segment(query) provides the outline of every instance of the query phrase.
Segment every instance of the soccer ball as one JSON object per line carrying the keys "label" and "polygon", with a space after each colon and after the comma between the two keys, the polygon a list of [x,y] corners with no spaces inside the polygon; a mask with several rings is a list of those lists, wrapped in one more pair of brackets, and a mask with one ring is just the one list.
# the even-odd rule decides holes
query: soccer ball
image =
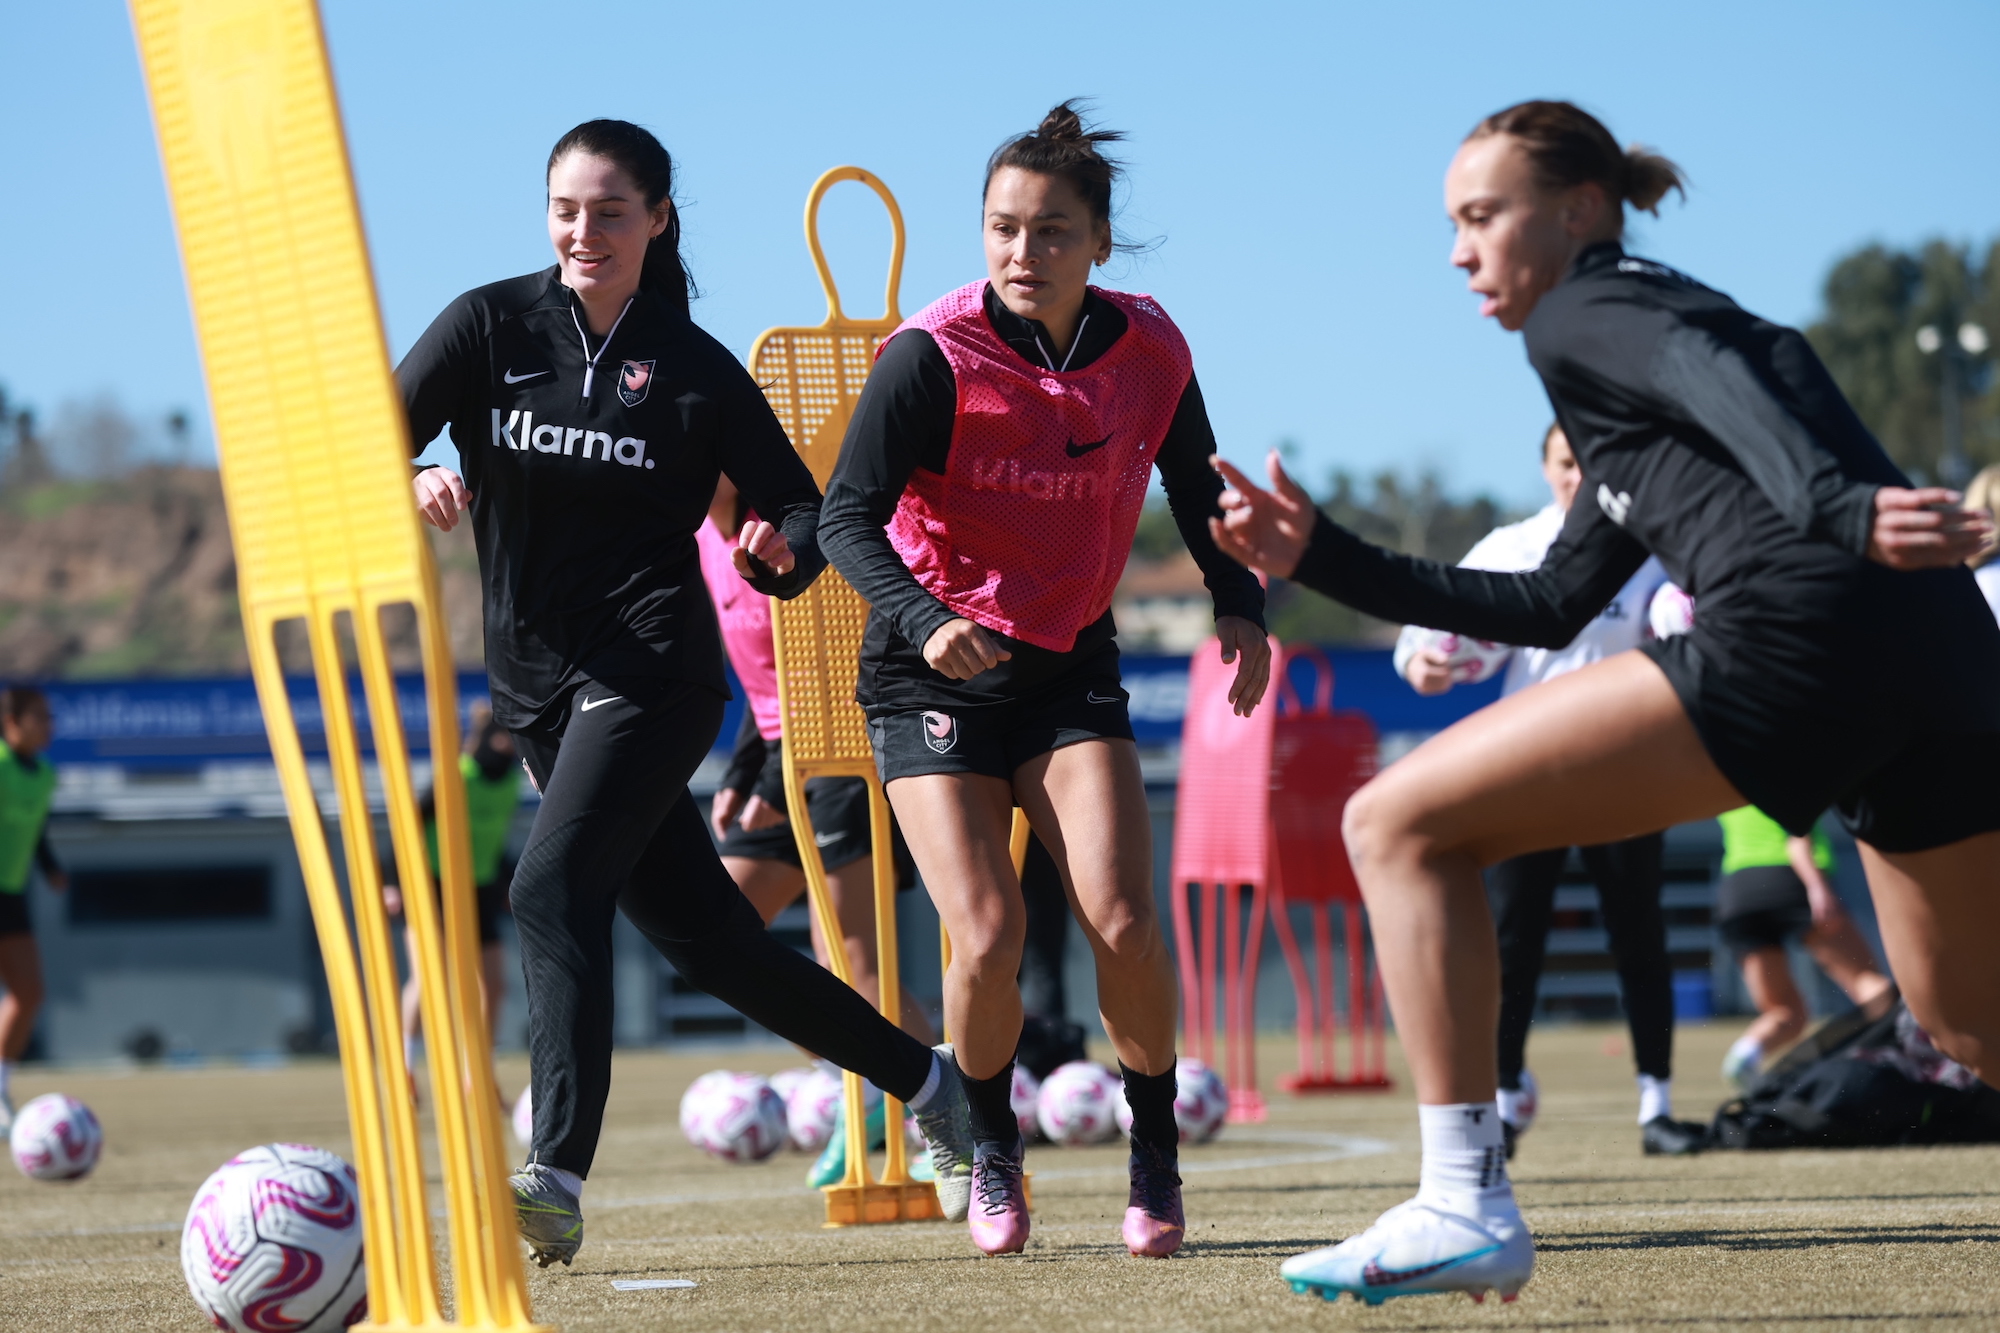
{"label": "soccer ball", "polygon": [[70,1181],[82,1178],[92,1170],[99,1159],[103,1141],[101,1129],[93,1113],[81,1102],[61,1094],[50,1093],[35,1098],[24,1105],[14,1119],[10,1134],[10,1146],[17,1168],[30,1178],[46,1181]]}
{"label": "soccer ball", "polygon": [[814,1072],[811,1066],[784,1069],[769,1076],[768,1081],[772,1087],[788,1105],[793,1091]]}
{"label": "soccer ball", "polygon": [[[824,1148],[834,1131],[844,1096],[844,1076],[838,1069],[826,1066],[812,1068],[785,1099],[786,1119],[791,1142],[799,1149],[816,1153]],[[882,1092],[864,1079],[862,1086],[864,1110],[871,1113],[882,1101]]]}
{"label": "soccer ball", "polygon": [[367,1297],[358,1186],[353,1169],[335,1154],[307,1145],[269,1144],[240,1153],[209,1177],[198,1190],[184,1225],[181,1252],[184,1275],[195,1302],[220,1329],[283,1329],[291,1333],[333,1333],[360,1321],[366,1314]]}
{"label": "soccer ball", "polygon": [[1038,1113],[1041,1084],[1032,1073],[1017,1063],[1014,1068],[1010,1088],[1010,1104],[1016,1118],[1023,1140],[1027,1142],[1036,1141],[1041,1135]]}
{"label": "soccer ball", "polygon": [[1435,646],[1446,653],[1453,681],[1460,684],[1474,684],[1490,679],[1509,659],[1513,651],[1512,647],[1466,636],[1446,633],[1441,636]]}
{"label": "soccer ball", "polygon": [[1037,1119],[1044,1134],[1053,1142],[1068,1146],[1103,1142],[1116,1134],[1114,1103],[1119,1081],[1100,1065],[1087,1061],[1074,1061],[1056,1068],[1042,1085],[1038,1096]]}
{"label": "soccer ball", "polygon": [[783,1148],[787,1141],[786,1105],[765,1079],[755,1074],[717,1071],[699,1078],[684,1096],[681,1109],[682,1126],[690,1141],[714,1157],[735,1162],[761,1161]]}
{"label": "soccer ball", "polygon": [[532,1086],[524,1089],[514,1105],[511,1116],[512,1132],[522,1148],[532,1147],[533,1122]]}

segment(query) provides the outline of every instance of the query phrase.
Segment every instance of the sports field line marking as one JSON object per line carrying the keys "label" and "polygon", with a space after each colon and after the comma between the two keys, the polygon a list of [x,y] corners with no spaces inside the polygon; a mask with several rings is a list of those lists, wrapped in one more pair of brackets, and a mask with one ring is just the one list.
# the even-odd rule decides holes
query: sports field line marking
{"label": "sports field line marking", "polygon": [[[1233,1133],[1230,1142],[1312,1145],[1317,1151],[1230,1158],[1213,1162],[1183,1162],[1180,1169],[1182,1176],[1335,1162],[1390,1152],[1394,1146],[1384,1141],[1365,1137],[1308,1131],[1258,1130]],[[593,1208],[622,1208],[801,1197],[819,1193],[806,1186],[778,1189],[680,1192],[669,1194],[631,1196],[593,1201]],[[1099,1167],[1034,1169],[1035,1181],[1061,1181],[1100,1178],[1125,1178],[1127,1171],[1123,1164]]]}

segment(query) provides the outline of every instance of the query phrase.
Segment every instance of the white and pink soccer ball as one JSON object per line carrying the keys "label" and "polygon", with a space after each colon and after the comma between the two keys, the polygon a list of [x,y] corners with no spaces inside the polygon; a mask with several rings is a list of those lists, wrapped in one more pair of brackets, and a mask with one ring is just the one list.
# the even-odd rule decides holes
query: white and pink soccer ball
{"label": "white and pink soccer ball", "polygon": [[[844,1076],[838,1069],[822,1066],[807,1071],[785,1099],[787,1127],[792,1144],[802,1151],[819,1152],[828,1143],[835,1129],[844,1095]],[[881,1102],[883,1093],[864,1079],[862,1086],[864,1110],[871,1114]]]}
{"label": "white and pink soccer ball", "polygon": [[[1229,1106],[1227,1088],[1220,1077],[1200,1060],[1184,1057],[1176,1062],[1177,1091],[1173,1109],[1181,1143],[1200,1143],[1212,1139],[1225,1123]],[[1132,1127],[1132,1115],[1121,1080],[1115,1099],[1115,1117],[1120,1132],[1129,1135]]]}
{"label": "white and pink soccer ball", "polygon": [[1010,1104],[1024,1141],[1031,1142],[1037,1139],[1041,1132],[1038,1120],[1039,1095],[1042,1086],[1032,1073],[1017,1063],[1014,1067],[1010,1090]]}
{"label": "white and pink soccer ball", "polygon": [[788,1068],[769,1075],[768,1081],[772,1087],[789,1106],[792,1094],[813,1072],[813,1067],[808,1066]]}
{"label": "white and pink soccer ball", "polygon": [[1424,646],[1434,647],[1445,653],[1453,682],[1460,684],[1474,684],[1490,679],[1509,659],[1513,651],[1511,646],[1446,632],[1437,632],[1435,641]]}
{"label": "white and pink soccer ball", "polygon": [[682,1128],[690,1142],[716,1158],[736,1162],[760,1161],[783,1149],[788,1140],[786,1104],[761,1075],[716,1070],[697,1079],[682,1099],[680,1114]]}
{"label": "white and pink soccer ball", "polygon": [[1071,1146],[1103,1142],[1116,1135],[1115,1098],[1120,1081],[1104,1067],[1088,1061],[1072,1061],[1053,1070],[1041,1086],[1037,1102],[1037,1121],[1044,1135],[1056,1144]]}
{"label": "white and pink soccer ball", "polygon": [[195,1302],[219,1329],[283,1331],[287,1333],[334,1333],[365,1318],[367,1299],[358,1185],[352,1168],[335,1154],[307,1145],[269,1144],[240,1153],[210,1176],[198,1190],[184,1225],[181,1252],[184,1275]]}
{"label": "white and pink soccer ball", "polygon": [[61,1094],[51,1093],[36,1097],[21,1108],[13,1122],[8,1140],[15,1163],[24,1176],[43,1181],[74,1181],[88,1174],[98,1162],[103,1143],[102,1131],[93,1113],[81,1102]]}

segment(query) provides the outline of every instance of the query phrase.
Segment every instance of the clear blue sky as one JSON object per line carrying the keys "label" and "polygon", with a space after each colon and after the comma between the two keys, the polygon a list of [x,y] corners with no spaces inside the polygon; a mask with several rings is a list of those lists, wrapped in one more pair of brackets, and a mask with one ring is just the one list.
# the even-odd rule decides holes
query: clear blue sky
{"label": "clear blue sky", "polygon": [[[1439,178],[1457,139],[1482,115],[1525,96],[1568,96],[1681,161],[1695,181],[1690,202],[1637,229],[1635,248],[1683,268],[1774,319],[1808,321],[1829,262],[1869,239],[1908,245],[1935,234],[1982,243],[2000,232],[2000,5],[1977,3],[1214,5],[673,4],[583,6],[334,0],[326,19],[393,355],[458,291],[548,264],[539,169],[552,140],[584,117],[623,116],[654,127],[681,163],[690,259],[706,292],[695,317],[741,355],[761,327],[823,317],[799,224],[804,192],[821,169],[847,161],[871,168],[897,191],[911,228],[903,312],[981,273],[977,193],[985,154],[1064,95],[1094,95],[1104,122],[1131,132],[1125,235],[1163,241],[1150,256],[1113,265],[1112,284],[1158,295],[1188,333],[1224,452],[1246,461],[1283,436],[1299,441],[1305,470],[1439,467],[1455,491],[1490,490],[1519,503],[1540,497],[1531,455],[1547,406],[1515,339],[1480,321],[1447,257]],[[127,16],[114,0],[0,5],[0,252],[10,257],[9,298],[0,308],[0,383],[48,416],[64,401],[113,392],[135,413],[188,405],[205,419],[197,358]],[[829,236],[857,312],[877,309],[887,229],[866,191],[843,185],[827,205]]]}

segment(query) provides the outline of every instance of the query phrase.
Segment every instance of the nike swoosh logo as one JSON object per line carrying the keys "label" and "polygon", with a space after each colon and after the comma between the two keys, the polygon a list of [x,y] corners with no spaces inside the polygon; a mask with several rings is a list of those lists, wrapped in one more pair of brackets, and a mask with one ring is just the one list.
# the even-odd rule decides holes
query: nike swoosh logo
{"label": "nike swoosh logo", "polygon": [[579,712],[587,712],[606,703],[617,700],[621,696],[606,696],[593,700],[586,699],[579,703]]}
{"label": "nike swoosh logo", "polygon": [[503,374],[504,382],[511,385],[552,373],[551,371],[531,372],[527,374],[517,375],[510,369]]}
{"label": "nike swoosh logo", "polygon": [[1402,1270],[1383,1269],[1378,1259],[1372,1259],[1363,1268],[1362,1279],[1365,1286],[1391,1285],[1418,1280],[1484,1256],[1502,1248],[1498,1244],[1428,1265]]}
{"label": "nike swoosh logo", "polygon": [[1086,701],[1095,704],[1108,704],[1120,702],[1117,696],[1105,697],[1099,697],[1092,691],[1086,691]]}
{"label": "nike swoosh logo", "polygon": [[822,848],[830,846],[842,840],[845,834],[837,832],[817,832],[814,836],[815,844]]}
{"label": "nike swoosh logo", "polygon": [[1065,453],[1071,458],[1079,458],[1110,443],[1111,437],[1108,435],[1099,441],[1079,445],[1072,437],[1065,445]]}

